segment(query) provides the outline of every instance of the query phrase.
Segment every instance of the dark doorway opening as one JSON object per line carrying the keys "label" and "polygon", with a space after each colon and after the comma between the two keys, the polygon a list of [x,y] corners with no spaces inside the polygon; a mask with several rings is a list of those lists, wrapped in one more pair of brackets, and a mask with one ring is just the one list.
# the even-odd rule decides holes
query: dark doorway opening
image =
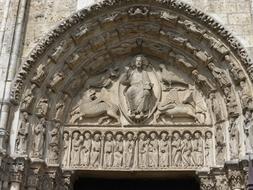
{"label": "dark doorway opening", "polygon": [[82,177],[77,180],[76,181],[74,185],[74,190],[199,190],[199,183],[193,178],[168,179],[153,179],[149,178],[143,179],[117,179],[95,178],[86,178],[88,177],[82,178]]}

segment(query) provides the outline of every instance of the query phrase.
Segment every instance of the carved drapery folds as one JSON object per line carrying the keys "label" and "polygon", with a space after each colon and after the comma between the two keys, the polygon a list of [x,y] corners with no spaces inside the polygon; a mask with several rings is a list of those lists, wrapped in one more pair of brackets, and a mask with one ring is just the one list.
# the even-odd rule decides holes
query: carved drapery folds
{"label": "carved drapery folds", "polygon": [[[34,159],[44,160],[48,165],[71,169],[103,169],[107,170],[116,169],[142,169],[146,170],[159,169],[189,169],[196,170],[204,167],[223,166],[226,160],[237,160],[252,150],[252,89],[251,80],[253,80],[252,67],[245,51],[230,33],[208,16],[203,13],[184,4],[173,1],[155,1],[139,0],[138,7],[134,1],[122,1],[106,1],[88,10],[83,10],[69,18],[51,32],[45,39],[41,41],[28,58],[17,75],[11,94],[13,103],[20,104],[21,117],[16,142],[16,153],[20,156],[27,155]],[[216,189],[225,189],[225,177],[220,176],[210,179],[216,182]],[[201,180],[201,189],[215,189],[209,178]],[[107,8],[113,4],[114,8],[109,13]],[[69,189],[68,176],[64,184]],[[231,177],[230,184],[235,184]],[[95,10],[97,14],[89,14]],[[44,179],[50,181],[49,177]]]}
{"label": "carved drapery folds", "polygon": [[167,129],[160,128],[156,131],[152,131],[146,132],[146,129],[130,132],[126,131],[122,131],[116,128],[110,131],[104,130],[100,132],[96,129],[79,128],[69,127],[70,128],[65,127],[64,136],[64,151],[62,157],[62,164],[64,168],[69,168],[74,169],[78,168],[87,169],[91,168],[95,170],[100,168],[109,169],[117,168],[120,169],[126,169],[130,168],[135,169],[156,169],[177,168],[181,169],[186,168],[199,168],[205,166],[211,166],[213,162],[213,145],[212,132],[208,131],[208,128],[199,130],[187,129],[179,131],[174,129],[165,128]]}

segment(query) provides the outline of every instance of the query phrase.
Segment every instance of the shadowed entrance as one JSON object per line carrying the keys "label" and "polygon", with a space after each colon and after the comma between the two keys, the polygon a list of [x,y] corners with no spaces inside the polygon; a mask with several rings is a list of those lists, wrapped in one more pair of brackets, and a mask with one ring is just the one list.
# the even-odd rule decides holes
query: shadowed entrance
{"label": "shadowed entrance", "polygon": [[181,179],[127,179],[115,179],[93,178],[80,178],[75,182],[74,186],[74,190],[81,190],[86,189],[99,190],[103,189],[104,190],[169,190],[167,189],[176,190],[199,190],[199,185],[197,181],[193,178]]}

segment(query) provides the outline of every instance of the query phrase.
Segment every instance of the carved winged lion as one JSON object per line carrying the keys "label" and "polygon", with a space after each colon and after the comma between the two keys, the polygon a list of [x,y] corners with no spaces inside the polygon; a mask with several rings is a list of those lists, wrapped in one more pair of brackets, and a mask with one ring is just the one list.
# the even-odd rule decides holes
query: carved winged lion
{"label": "carved winged lion", "polygon": [[[93,118],[100,117],[98,120],[98,124],[107,124],[111,122],[114,118],[118,124],[120,120],[119,113],[119,107],[116,105],[112,103],[107,102],[96,97],[95,92],[91,94],[90,95],[90,102],[86,102],[82,101],[81,102],[78,106],[74,107],[74,108],[70,114],[71,117],[70,122],[71,123],[75,123],[79,120],[81,120],[85,118]],[[104,123],[105,120],[107,120],[107,123]]]}

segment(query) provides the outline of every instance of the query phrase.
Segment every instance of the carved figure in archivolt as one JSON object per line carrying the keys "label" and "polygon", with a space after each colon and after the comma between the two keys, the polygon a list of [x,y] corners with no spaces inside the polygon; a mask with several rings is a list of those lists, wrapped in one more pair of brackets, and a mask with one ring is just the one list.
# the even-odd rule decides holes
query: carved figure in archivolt
{"label": "carved figure in archivolt", "polygon": [[123,162],[124,148],[123,138],[123,134],[119,133],[117,133],[115,139],[116,137],[114,148],[114,153],[113,166],[116,167],[121,167],[123,166]]}
{"label": "carved figure in archivolt", "polygon": [[39,101],[36,107],[36,115],[38,115],[40,117],[46,117],[48,112],[49,107],[48,100],[47,98],[43,97],[39,100]]}
{"label": "carved figure in archivolt", "polygon": [[240,95],[241,103],[242,101],[242,106],[245,108],[252,109],[253,107],[253,103],[251,90],[250,90],[249,86],[246,81],[242,80],[244,81],[240,81],[240,83],[241,91],[239,91]]}
{"label": "carved figure in archivolt", "polygon": [[151,132],[149,136],[150,136],[148,140],[148,166],[151,167],[158,167],[158,141],[157,136],[158,136],[155,132]]}
{"label": "carved figure in archivolt", "polygon": [[81,165],[83,166],[87,166],[85,167],[89,166],[90,162],[90,157],[92,145],[91,133],[87,131],[87,132],[84,133],[84,140],[82,145],[81,146],[81,154],[80,152],[81,158]]}
{"label": "carved figure in archivolt", "polygon": [[214,115],[214,118],[215,122],[220,122],[224,121],[225,116],[224,115],[222,109],[221,105],[222,106],[221,102],[217,99],[217,96],[214,92],[210,94],[211,107]]}
{"label": "carved figure in archivolt", "polygon": [[62,164],[63,166],[67,166],[68,165],[69,149],[70,148],[69,143],[70,142],[69,133],[65,131],[63,134],[63,143],[62,147],[63,145],[63,149],[62,152],[63,150],[62,157]]}
{"label": "carved figure in archivolt", "polygon": [[27,112],[23,112],[22,116],[22,120],[18,130],[18,132],[16,140],[16,151],[17,153],[22,155],[27,153],[27,148],[28,136],[30,125],[29,120],[29,116]]}
{"label": "carved figure in archivolt", "polygon": [[35,126],[33,130],[32,150],[32,157],[35,158],[42,158],[44,153],[45,141],[46,130],[47,122],[45,119],[46,118],[41,118],[38,124],[36,125]]}
{"label": "carved figure in archivolt", "polygon": [[208,65],[208,67],[211,71],[211,73],[212,73],[214,77],[220,85],[223,88],[227,86],[230,86],[231,84],[230,80],[229,80],[228,76],[225,71],[215,66],[214,63],[210,62]]}
{"label": "carved figure in archivolt", "polygon": [[[113,118],[118,123],[120,119],[119,116],[119,110],[118,106],[112,103],[110,103],[101,99],[96,96],[96,91],[93,89],[91,89],[87,91],[88,98],[88,102],[81,101],[81,102],[78,106],[74,107],[71,113],[71,117],[70,122],[73,123],[77,122],[77,120],[84,118],[88,118],[101,117],[98,121],[99,124],[103,124],[104,120],[108,120],[107,124],[113,121],[112,120]],[[105,115],[107,116],[102,116]]]}
{"label": "carved figure in archivolt", "polygon": [[63,116],[65,107],[67,103],[68,96],[66,93],[63,98],[56,104],[56,112],[54,120],[59,122],[60,121],[64,118],[62,118]]}
{"label": "carved figure in archivolt", "polygon": [[200,74],[198,71],[199,70],[193,70],[192,73],[195,83],[199,86],[199,88],[203,90],[206,94],[207,95],[208,95],[212,92],[216,90],[215,89],[213,86],[205,76]]}
{"label": "carved figure in archivolt", "polygon": [[129,132],[126,134],[126,138],[124,146],[124,151],[125,167],[128,168],[132,167],[134,161],[135,145],[135,141],[134,134],[130,132]]}
{"label": "carved figure in archivolt", "polygon": [[40,64],[37,69],[35,74],[31,80],[31,82],[36,84],[39,85],[45,80],[47,74],[46,70],[45,72],[46,65],[42,64]]}
{"label": "carved figure in archivolt", "polygon": [[73,134],[72,142],[71,153],[71,166],[78,166],[80,163],[80,155],[81,145],[83,142],[83,137],[79,132],[75,131]]}
{"label": "carved figure in archivolt", "polygon": [[59,133],[60,127],[60,123],[56,123],[54,128],[50,132],[49,152],[49,163],[52,164],[57,164],[59,159],[59,155],[60,147],[59,149],[60,131]]}
{"label": "carved figure in archivolt", "polygon": [[52,58],[56,63],[60,57],[61,54],[65,51],[68,46],[68,42],[66,40],[62,40],[64,41],[60,42],[59,46],[56,47],[53,52],[50,56],[50,58]]}
{"label": "carved figure in archivolt", "polygon": [[250,110],[246,110],[244,116],[245,117],[244,122],[244,131],[246,139],[245,138],[246,153],[253,153],[253,118],[252,111]]}
{"label": "carved figure in archivolt", "polygon": [[155,97],[153,91],[153,85],[147,72],[147,68],[149,64],[147,58],[142,55],[138,55],[132,60],[131,67],[127,69],[126,73],[123,74],[120,80],[120,83],[125,86],[124,93],[128,110],[127,114],[131,119],[136,120],[143,120],[143,119],[148,117],[153,109],[152,106],[154,106],[154,101]]}
{"label": "carved figure in archivolt", "polygon": [[212,134],[210,131],[207,131],[205,134],[205,162],[207,166],[212,166],[213,164],[213,149]]}
{"label": "carved figure in archivolt", "polygon": [[184,136],[184,139],[182,141],[182,162],[183,166],[188,167],[186,166],[191,166],[193,165],[192,152],[193,146],[192,148],[191,135],[189,132],[185,132],[183,136]]}
{"label": "carved figure in archivolt", "polygon": [[63,72],[57,72],[59,73],[55,73],[50,82],[48,87],[54,90],[56,90],[63,81],[65,77]]}
{"label": "carved figure in archivolt", "polygon": [[174,132],[173,134],[172,141],[172,145],[171,143],[172,149],[172,165],[175,166],[181,166],[182,164],[182,142],[179,132]]}
{"label": "carved figure in archivolt", "polygon": [[165,168],[163,167],[168,167],[169,163],[169,154],[170,142],[168,138],[168,133],[166,132],[161,132],[160,136],[160,140],[158,141],[159,153],[159,166]]}
{"label": "carved figure in archivolt", "polygon": [[221,123],[220,125],[219,123],[216,127],[216,136],[215,134],[216,144],[215,146],[216,150],[216,162],[219,166],[220,165],[224,164],[225,158],[225,148],[226,146],[224,134],[222,127]]}
{"label": "carved figure in archivolt", "polygon": [[145,168],[147,167],[147,163],[148,149],[148,142],[146,133],[142,132],[139,135],[138,147],[138,151],[139,155],[138,157],[139,167],[141,168]]}
{"label": "carved figure in archivolt", "polygon": [[110,167],[108,168],[112,167],[113,161],[114,144],[113,138],[113,134],[111,133],[107,133],[105,137],[104,152],[104,167]]}
{"label": "carved figure in archivolt", "polygon": [[32,83],[31,88],[26,89],[25,93],[24,91],[24,96],[22,101],[21,104],[21,110],[24,111],[25,111],[30,113],[32,108],[32,106],[34,102],[35,98],[33,94],[33,92],[36,87],[36,86],[37,85],[33,84]]}
{"label": "carved figure in archivolt", "polygon": [[230,141],[229,146],[230,144],[230,153],[231,159],[238,159],[239,155],[240,145],[240,138],[239,138],[240,136],[238,127],[239,123],[237,122],[239,122],[239,118],[233,117],[231,117],[230,120],[230,125],[229,129]]}
{"label": "carved figure in archivolt", "polygon": [[90,160],[91,166],[96,167],[98,167],[100,163],[101,146],[101,134],[99,133],[95,133],[92,141],[91,157]]}
{"label": "carved figure in archivolt", "polygon": [[203,141],[201,135],[202,134],[198,131],[197,130],[194,134],[194,137],[192,141],[192,159],[195,166],[202,166],[203,164],[204,156],[203,152],[204,150]]}

